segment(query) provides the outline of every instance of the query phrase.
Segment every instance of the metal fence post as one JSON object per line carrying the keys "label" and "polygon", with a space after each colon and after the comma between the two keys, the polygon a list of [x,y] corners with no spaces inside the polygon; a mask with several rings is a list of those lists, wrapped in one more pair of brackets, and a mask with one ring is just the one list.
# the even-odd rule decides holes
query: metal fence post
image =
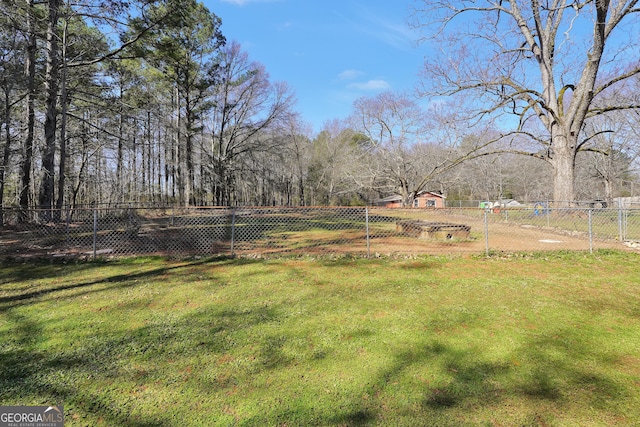
{"label": "metal fence post", "polygon": [[485,240],[485,249],[486,255],[488,258],[489,254],[489,242],[488,213],[489,210],[485,207],[484,212]]}
{"label": "metal fence post", "polygon": [[588,209],[588,219],[589,239],[589,245],[590,253],[593,254],[593,236],[592,217],[592,209]]}
{"label": "metal fence post", "polygon": [[70,236],[70,222],[71,218],[70,211],[70,207],[68,206],[66,207],[65,228],[65,244],[67,245],[69,244]]}
{"label": "metal fence post", "polygon": [[97,254],[97,235],[98,219],[98,215],[97,208],[94,208],[93,229],[93,258],[95,261]]}
{"label": "metal fence post", "polygon": [[625,240],[627,239],[628,231],[629,210],[630,209],[625,209],[623,212],[623,236]]}
{"label": "metal fence post", "polygon": [[618,224],[619,240],[620,242],[624,242],[624,237],[622,223],[622,209],[620,205],[620,202],[617,203],[619,203],[618,208]]}
{"label": "metal fence post", "polygon": [[235,231],[236,211],[234,207],[232,210],[232,215],[231,234],[231,255],[234,256],[234,251]]}
{"label": "metal fence post", "polygon": [[547,201],[545,212],[546,213],[547,227],[550,227],[550,214],[551,208],[550,203],[551,202]]}
{"label": "metal fence post", "polygon": [[367,254],[367,258],[370,258],[370,244],[369,223],[369,216],[368,207],[365,207],[365,214],[366,234],[366,238]]}

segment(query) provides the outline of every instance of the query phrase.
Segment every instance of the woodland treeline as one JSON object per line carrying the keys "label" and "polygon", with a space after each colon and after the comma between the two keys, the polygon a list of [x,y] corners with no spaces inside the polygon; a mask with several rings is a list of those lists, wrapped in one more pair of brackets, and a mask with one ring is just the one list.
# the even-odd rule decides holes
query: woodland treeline
{"label": "woodland treeline", "polygon": [[[351,117],[329,121],[315,136],[296,110],[294,91],[284,82],[272,82],[264,65],[251,60],[238,43],[227,40],[221,30],[221,18],[196,0],[158,0],[132,1],[4,0],[1,4],[0,49],[0,85],[2,89],[0,161],[0,206],[51,210],[101,204],[249,205],[347,205],[371,203],[389,194],[401,194],[408,204],[419,191],[439,191],[452,200],[515,198],[526,201],[548,199],[552,196],[553,170],[536,155],[518,155],[505,149],[519,146],[532,150],[525,139],[511,138],[507,147],[494,123],[471,127],[459,112],[464,108],[455,100],[425,103],[408,94],[388,92],[355,101]],[[585,200],[637,195],[638,120],[624,112],[615,119],[616,133],[600,132],[592,142],[595,148],[576,157],[577,198]]]}

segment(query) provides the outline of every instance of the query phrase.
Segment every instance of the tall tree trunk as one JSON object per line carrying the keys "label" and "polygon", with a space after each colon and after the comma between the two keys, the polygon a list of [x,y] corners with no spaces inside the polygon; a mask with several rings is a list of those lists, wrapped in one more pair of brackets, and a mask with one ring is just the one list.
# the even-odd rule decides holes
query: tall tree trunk
{"label": "tall tree trunk", "polygon": [[95,154],[94,165],[94,174],[95,178],[91,181],[91,191],[92,195],[89,196],[93,198],[94,204],[99,208],[103,201],[102,194],[102,186],[97,184],[101,182],[102,158],[102,151],[99,147]]}
{"label": "tall tree trunk", "polygon": [[577,138],[568,132],[568,135],[557,131],[552,137],[552,150],[549,154],[550,158],[549,160],[553,167],[554,187],[553,197],[557,208],[564,208],[573,206],[575,198],[575,166]]}
{"label": "tall tree trunk", "polygon": [[90,160],[88,151],[87,146],[87,141],[85,124],[83,122],[82,128],[82,132],[80,137],[82,142],[81,160],[80,167],[77,173],[77,180],[73,188],[70,200],[71,210],[70,209],[71,214],[76,210],[77,204],[78,195],[84,182],[84,177],[85,171],[88,166]]}
{"label": "tall tree trunk", "polygon": [[122,176],[124,165],[123,151],[124,139],[124,103],[123,94],[124,90],[122,82],[120,82],[119,105],[118,139],[117,148],[116,171],[116,191],[120,198],[124,200],[125,194],[125,187]]}
{"label": "tall tree trunk", "polygon": [[298,192],[299,206],[305,206],[305,189],[304,180],[302,176],[302,173],[298,178]]}
{"label": "tall tree trunk", "polygon": [[34,4],[33,0],[27,0],[27,45],[25,62],[25,66],[27,85],[26,111],[27,121],[27,129],[21,168],[20,208],[21,212],[20,219],[22,221],[26,220],[26,212],[29,208],[33,151],[34,134],[35,126],[35,89],[36,67],[36,52],[37,48],[35,30]]}
{"label": "tall tree trunk", "polygon": [[[208,205],[208,201],[206,200],[205,189],[204,187],[205,185],[206,170],[205,166],[206,162],[204,153],[202,149],[200,150],[199,173],[199,182],[197,188],[198,188],[197,193],[197,202],[196,200],[197,205],[204,206]],[[204,134],[201,139],[204,140]]]}
{"label": "tall tree trunk", "polygon": [[[180,139],[181,124],[180,101],[180,95],[177,87],[175,88],[174,109],[173,144],[172,160],[173,176],[173,184],[172,195],[173,203],[181,203],[184,199],[183,172],[182,165],[182,157]],[[178,195],[176,200],[176,189]]]}
{"label": "tall tree trunk", "polygon": [[165,201],[168,202],[169,196],[171,189],[175,187],[172,183],[173,179],[172,158],[173,153],[171,127],[164,126],[166,132],[164,136],[165,143],[163,144],[164,148],[164,156],[165,160],[164,165],[164,189]]}
{"label": "tall tree trunk", "polygon": [[59,15],[60,0],[48,0],[48,7],[47,43],[45,85],[46,89],[46,112],[44,128],[45,145],[43,151],[42,161],[43,175],[39,195],[39,205],[44,211],[42,216],[43,220],[51,220],[50,211],[52,207],[54,196],[55,173],[54,169],[56,141],[57,111],[59,68],[58,37],[56,31]]}
{"label": "tall tree trunk", "polygon": [[61,105],[62,105],[61,112],[60,141],[59,177],[58,182],[58,192],[56,206],[56,210],[61,210],[64,204],[66,179],[66,163],[67,157],[66,142],[67,134],[66,136],[67,120],[67,95],[66,84],[63,82]]}
{"label": "tall tree trunk", "polygon": [[144,154],[143,163],[145,166],[145,170],[146,174],[143,172],[143,176],[146,181],[146,186],[145,190],[146,196],[146,201],[149,202],[153,200],[153,182],[152,163],[153,165],[152,156],[153,156],[152,149],[152,145],[151,114],[148,109],[147,113],[145,129],[145,146],[146,150],[143,150]]}
{"label": "tall tree trunk", "polygon": [[[162,177],[162,161],[161,142],[162,138],[159,120],[158,123],[158,133],[156,141],[157,146],[156,147],[156,155],[157,159],[156,172],[156,187],[157,201],[162,202],[163,200]],[[166,163],[166,156],[165,158],[165,165]]]}
{"label": "tall tree trunk", "polygon": [[141,169],[140,173],[141,181],[141,185],[138,191],[137,199],[141,202],[147,201],[148,188],[147,183],[147,163],[146,159],[147,155],[147,134],[146,129],[143,129],[140,135],[140,143],[139,141],[140,149],[140,165]]}
{"label": "tall tree trunk", "polygon": [[215,162],[214,171],[214,183],[215,204],[218,206],[223,206],[228,205],[228,186],[230,178],[228,176],[228,171],[226,166],[223,160],[219,160]]}
{"label": "tall tree trunk", "polygon": [[5,187],[6,171],[9,165],[9,161],[11,152],[11,114],[10,91],[6,84],[5,87],[4,94],[5,94],[4,98],[5,104],[4,108],[5,114],[4,120],[5,126],[5,146],[4,146],[2,163],[0,166],[0,228],[4,227],[4,197]]}
{"label": "tall tree trunk", "polygon": [[138,185],[138,166],[137,157],[138,153],[137,128],[137,119],[134,118],[133,128],[131,138],[132,136],[132,178],[132,190],[129,196],[129,200],[134,200],[139,201],[140,193],[140,189]]}
{"label": "tall tree trunk", "polygon": [[67,158],[66,145],[67,114],[68,102],[67,77],[67,40],[68,20],[65,20],[64,24],[62,44],[62,64],[61,87],[61,112],[60,141],[60,152],[59,169],[58,192],[56,206],[56,219],[58,222],[61,218],[61,212],[64,204],[66,177],[66,162]]}
{"label": "tall tree trunk", "polygon": [[298,204],[300,206],[305,206],[305,197],[304,170],[302,158],[301,149],[297,140],[297,136],[294,136],[295,150],[296,161],[297,171],[297,182]]}
{"label": "tall tree trunk", "polygon": [[194,174],[193,155],[193,131],[192,133],[193,125],[193,113],[191,109],[190,102],[191,102],[188,90],[185,95],[185,131],[186,135],[185,142],[185,153],[186,173],[187,177],[185,185],[185,194],[184,205],[187,207],[194,202],[192,198],[195,178]]}

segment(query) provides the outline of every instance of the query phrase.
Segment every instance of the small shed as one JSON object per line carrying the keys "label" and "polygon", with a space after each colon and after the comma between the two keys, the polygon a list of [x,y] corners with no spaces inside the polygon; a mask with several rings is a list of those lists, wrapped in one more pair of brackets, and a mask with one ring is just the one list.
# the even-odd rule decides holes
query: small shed
{"label": "small shed", "polygon": [[428,192],[420,192],[414,200],[414,207],[419,208],[445,208],[445,196],[441,194],[426,191]]}
{"label": "small shed", "polygon": [[[445,208],[445,196],[434,192],[425,191],[419,193],[414,199],[412,207],[417,208]],[[378,206],[382,206],[388,208],[399,208],[403,207],[403,200],[401,195],[393,195],[379,200],[374,203]]]}
{"label": "small shed", "polygon": [[392,195],[375,201],[375,205],[387,208],[398,208],[402,207],[402,196],[398,195]]}

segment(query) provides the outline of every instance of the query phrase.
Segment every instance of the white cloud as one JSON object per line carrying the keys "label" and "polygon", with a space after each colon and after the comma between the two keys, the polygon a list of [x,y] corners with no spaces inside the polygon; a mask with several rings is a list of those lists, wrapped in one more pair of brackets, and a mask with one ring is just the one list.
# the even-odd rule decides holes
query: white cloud
{"label": "white cloud", "polygon": [[348,88],[361,90],[368,91],[374,91],[387,90],[391,89],[391,85],[384,80],[378,79],[373,79],[375,80],[370,80],[366,82],[362,82],[352,83],[348,85]]}
{"label": "white cloud", "polygon": [[337,77],[341,80],[352,80],[364,75],[364,72],[358,70],[352,69],[348,69],[341,72]]}

